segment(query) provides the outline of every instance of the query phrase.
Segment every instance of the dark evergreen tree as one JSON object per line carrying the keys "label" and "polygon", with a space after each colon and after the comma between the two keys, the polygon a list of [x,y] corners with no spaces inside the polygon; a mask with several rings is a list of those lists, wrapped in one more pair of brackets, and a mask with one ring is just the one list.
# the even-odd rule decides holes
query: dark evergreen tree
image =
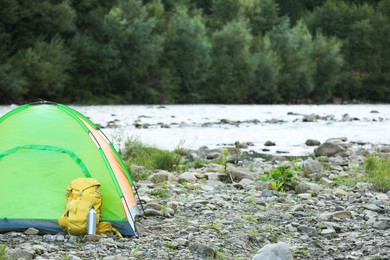
{"label": "dark evergreen tree", "polygon": [[72,64],[72,57],[64,43],[63,38],[73,33],[76,28],[74,23],[75,13],[67,1],[48,1],[40,0],[26,1],[6,0],[0,2],[0,39],[2,43],[0,50],[0,94],[0,101],[7,102],[12,102],[41,97],[53,99],[61,99],[64,86],[68,83],[70,78],[69,71]]}
{"label": "dark evergreen tree", "polygon": [[279,25],[282,21],[284,19],[278,16],[279,8],[277,4],[275,4],[274,0],[249,0],[245,1],[242,1],[241,7],[242,11],[242,16],[248,18],[251,29],[252,35],[256,36],[258,35],[262,35],[266,32],[270,30],[275,26]]}
{"label": "dark evergreen tree", "polygon": [[165,46],[165,54],[162,60],[164,66],[169,69],[163,80],[165,84],[171,85],[173,91],[171,95],[176,102],[184,103],[204,102],[202,95],[205,81],[207,78],[210,61],[210,57],[211,45],[207,36],[205,26],[202,19],[199,15],[192,17],[189,16],[188,11],[184,6],[178,6],[171,19],[170,24],[172,30],[172,36],[167,38]]}
{"label": "dark evergreen tree", "polygon": [[26,85],[23,91],[24,99],[39,98],[50,100],[61,100],[64,88],[69,81],[69,74],[68,72],[72,65],[72,57],[66,50],[63,45],[63,41],[59,38],[53,38],[49,43],[42,41],[36,41],[33,47],[20,51],[12,58],[11,57],[13,67],[20,69],[20,74],[23,80]]}
{"label": "dark evergreen tree", "polygon": [[217,30],[221,29],[224,25],[232,21],[236,20],[240,18],[241,6],[240,2],[236,0],[212,0],[211,11],[211,13],[208,17],[208,27],[213,30]]}
{"label": "dark evergreen tree", "polygon": [[210,78],[208,81],[208,102],[227,103],[235,103],[246,102],[245,98],[248,94],[248,87],[252,84],[255,68],[256,70],[256,62],[255,58],[251,52],[252,36],[249,31],[247,22],[243,20],[228,22],[221,30],[214,33],[211,39],[213,48],[212,51],[212,63],[210,69]]}
{"label": "dark evergreen tree", "polygon": [[257,64],[253,82],[249,90],[247,98],[248,102],[253,103],[275,103],[280,102],[280,97],[278,94],[278,81],[279,75],[281,68],[281,64],[279,60],[279,55],[273,48],[268,36],[265,36],[261,42],[261,47],[258,53],[255,54]]}
{"label": "dark evergreen tree", "polygon": [[290,28],[288,21],[277,27],[276,27],[267,34],[271,41],[272,46],[279,56],[279,67],[281,68],[278,80],[278,89],[279,99],[284,102],[293,102],[293,103],[305,101],[314,88],[314,81],[313,77],[315,69],[315,64],[311,57],[313,50],[312,36],[307,29],[304,23],[298,22],[296,26]]}
{"label": "dark evergreen tree", "polygon": [[137,0],[121,0],[118,4],[106,17],[106,22],[104,28],[106,33],[110,36],[110,40],[115,48],[119,51],[120,57],[118,67],[115,71],[111,71],[112,82],[113,86],[112,92],[126,97],[127,102],[158,102],[160,93],[148,84],[148,80],[150,69],[157,64],[163,49],[164,37],[156,32],[156,18],[149,17],[145,7]]}
{"label": "dark evergreen tree", "polygon": [[313,49],[311,57],[315,64],[315,69],[313,77],[314,81],[314,88],[309,97],[314,101],[319,103],[328,102],[332,102],[336,88],[340,83],[344,74],[343,72],[344,60],[341,51],[341,41],[334,37],[327,37],[318,32],[313,40]]}

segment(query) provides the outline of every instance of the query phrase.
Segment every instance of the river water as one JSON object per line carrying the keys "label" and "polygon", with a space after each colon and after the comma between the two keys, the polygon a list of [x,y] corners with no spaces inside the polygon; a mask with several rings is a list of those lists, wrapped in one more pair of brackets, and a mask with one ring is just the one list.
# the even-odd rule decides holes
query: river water
{"label": "river water", "polygon": [[[250,142],[249,150],[266,154],[274,154],[279,153],[292,156],[299,155],[309,155],[313,153],[314,147],[305,146],[306,139],[315,139],[321,142],[334,137],[346,137],[350,142],[363,143],[371,148],[390,143],[390,104],[360,104],[358,105],[129,105],[69,106],[84,114],[97,124],[101,126],[103,131],[118,149],[122,148],[125,141],[130,138],[137,139],[146,144],[156,146],[163,149],[172,150],[179,147],[197,149],[202,146],[216,148],[225,145],[232,145],[236,142]],[[0,116],[16,107],[14,104],[10,106],[0,106]],[[303,122],[304,115],[316,115],[318,119],[313,122]],[[267,140],[274,142],[275,146],[263,146]]]}

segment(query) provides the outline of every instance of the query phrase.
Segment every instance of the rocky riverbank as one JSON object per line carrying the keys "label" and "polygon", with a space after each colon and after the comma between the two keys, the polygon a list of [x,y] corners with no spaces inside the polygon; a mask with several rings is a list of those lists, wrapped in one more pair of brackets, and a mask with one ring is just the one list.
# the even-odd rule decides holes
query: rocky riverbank
{"label": "rocky riverbank", "polygon": [[[242,153],[236,154],[237,147],[227,148],[229,157],[224,151],[203,149],[187,152],[183,160],[190,161],[202,160],[203,164],[179,173],[162,171],[152,172],[147,180],[138,182],[137,186],[146,217],[137,220],[138,238],[122,238],[112,235],[93,237],[78,237],[65,234],[39,234],[37,230],[31,229],[21,232],[11,232],[0,235],[0,259],[205,259],[390,259],[390,193],[376,192],[373,185],[365,181],[363,164],[368,156],[379,151],[372,151],[354,146],[345,138],[336,138],[312,148],[315,156],[307,158],[293,160],[281,156],[264,159],[244,157]],[[291,190],[279,191],[271,189],[270,180],[263,177],[279,166],[291,170],[294,176]],[[384,147],[380,153],[390,153],[389,147]],[[216,160],[222,161],[222,164],[215,164]],[[141,167],[133,171],[144,171]]]}

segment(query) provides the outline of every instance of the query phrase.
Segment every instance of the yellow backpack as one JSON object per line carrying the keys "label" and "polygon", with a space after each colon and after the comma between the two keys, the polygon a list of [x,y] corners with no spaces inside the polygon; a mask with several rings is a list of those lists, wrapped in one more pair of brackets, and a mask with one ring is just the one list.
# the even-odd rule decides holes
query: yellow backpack
{"label": "yellow backpack", "polygon": [[67,203],[64,215],[59,217],[59,225],[65,229],[69,234],[76,235],[83,235],[87,234],[88,224],[88,214],[91,208],[94,207],[96,214],[96,233],[102,233],[112,231],[112,227],[110,223],[106,222],[101,222],[102,216],[101,217],[102,203],[102,195],[100,192],[100,183],[96,180],[92,178],[79,178],[72,181],[70,185],[67,188],[67,193],[66,195]]}

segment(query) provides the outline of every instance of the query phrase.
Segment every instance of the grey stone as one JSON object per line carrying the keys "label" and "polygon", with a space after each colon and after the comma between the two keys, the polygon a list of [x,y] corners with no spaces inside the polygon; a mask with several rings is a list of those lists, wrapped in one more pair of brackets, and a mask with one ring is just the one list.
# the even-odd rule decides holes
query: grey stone
{"label": "grey stone", "polygon": [[320,182],[322,184],[326,185],[330,185],[334,182],[333,181],[325,177],[321,177]]}
{"label": "grey stone", "polygon": [[203,209],[202,214],[207,215],[214,215],[214,211],[210,210],[204,210]]}
{"label": "grey stone", "polygon": [[271,190],[264,190],[261,192],[261,196],[264,197],[272,197],[276,196],[276,195],[275,191]]}
{"label": "grey stone", "polygon": [[122,256],[121,254],[117,254],[119,255],[107,256],[102,258],[102,260],[125,260],[129,258]]}
{"label": "grey stone", "polygon": [[207,185],[215,188],[220,187],[222,187],[226,185],[222,182],[218,180],[208,180],[206,183]]}
{"label": "grey stone", "polygon": [[209,246],[196,242],[194,243],[192,243],[189,247],[189,249],[207,257],[215,258],[215,253],[213,249]]}
{"label": "grey stone", "polygon": [[332,191],[333,194],[337,196],[347,196],[348,194],[348,192],[340,188],[334,188]]}
{"label": "grey stone", "polygon": [[292,254],[291,254],[289,246],[284,242],[280,242],[276,244],[268,244],[266,245],[262,248],[253,256],[252,260],[293,260]]}
{"label": "grey stone", "polygon": [[380,221],[375,221],[372,226],[373,226],[373,228],[380,230],[385,230],[388,226],[387,220],[378,220]]}
{"label": "grey stone", "polygon": [[337,143],[326,142],[326,143],[321,144],[320,146],[315,149],[314,148],[314,152],[315,156],[326,156],[330,157],[342,152],[344,152],[346,149],[341,145]]}
{"label": "grey stone", "polygon": [[162,207],[160,204],[154,203],[148,203],[143,205],[144,209],[145,210],[150,209],[157,210],[157,211],[161,210],[161,206]]}
{"label": "grey stone", "polygon": [[24,234],[29,235],[37,235],[39,234],[39,230],[31,227],[24,231]]}
{"label": "grey stone", "polygon": [[324,222],[324,223],[328,230],[329,229],[334,230],[338,233],[340,233],[342,230],[342,226],[341,226],[338,224],[334,222]]}
{"label": "grey stone", "polygon": [[254,184],[254,181],[251,179],[243,179],[238,183],[244,187],[247,186]]}
{"label": "grey stone", "polygon": [[317,140],[313,139],[307,139],[305,143],[307,146],[317,146],[321,144],[321,142]]}
{"label": "grey stone", "polygon": [[165,217],[173,217],[175,213],[173,209],[168,207],[164,212],[162,212]]}
{"label": "grey stone", "polygon": [[261,221],[260,222],[265,220],[267,219],[267,215],[261,212],[257,212],[259,213],[255,213],[254,217],[255,217],[257,221]]}
{"label": "grey stone", "polygon": [[378,215],[378,213],[370,210],[366,210],[362,213],[364,213],[364,219],[367,220],[372,219],[376,219],[376,218]]}
{"label": "grey stone", "polygon": [[264,143],[264,146],[275,146],[276,145],[275,142],[268,140]]}
{"label": "grey stone", "polygon": [[308,115],[304,115],[303,119],[301,120],[304,122],[315,122],[321,117],[318,115],[314,114],[310,114]]}
{"label": "grey stone", "polygon": [[208,180],[212,180],[216,181],[220,180],[219,177],[219,173],[213,172],[208,172],[210,173],[206,173],[205,176],[206,176]]}
{"label": "grey stone", "polygon": [[366,203],[368,204],[363,204],[362,207],[369,210],[373,211],[377,211],[376,212],[381,210],[381,208],[376,205],[371,203]]}
{"label": "grey stone", "polygon": [[176,201],[170,201],[167,203],[167,207],[172,209],[174,212],[175,213],[177,212],[179,203]]}
{"label": "grey stone", "polygon": [[319,220],[324,221],[329,221],[333,220],[333,214],[331,213],[323,213],[319,215],[318,218]]}
{"label": "grey stone", "polygon": [[41,255],[47,252],[47,250],[44,246],[40,245],[34,245],[32,246],[32,250],[33,250],[35,254],[40,255]]}
{"label": "grey stone", "polygon": [[144,210],[145,217],[146,216],[163,216],[163,213],[161,211],[152,209],[148,209]]}
{"label": "grey stone", "polygon": [[333,238],[337,235],[335,230],[333,229],[325,229],[321,231],[321,235],[327,238]]}
{"label": "grey stone", "polygon": [[386,194],[378,194],[376,195],[376,199],[377,199],[381,201],[388,201],[389,199],[388,195]]}
{"label": "grey stone", "polygon": [[210,192],[215,190],[215,188],[209,185],[203,185],[202,184],[201,189],[207,192]]}
{"label": "grey stone", "polygon": [[244,179],[253,179],[253,177],[251,173],[243,170],[238,169],[234,169],[230,171],[230,174],[234,181],[239,182]]}
{"label": "grey stone", "polygon": [[302,167],[305,172],[309,174],[320,172],[322,169],[322,165],[321,163],[317,161],[312,159],[311,157],[303,162]]}
{"label": "grey stone", "polygon": [[310,237],[317,237],[318,235],[318,233],[316,229],[311,227],[306,227],[308,226],[300,225],[302,226],[298,226],[297,228],[299,232],[307,234]]}
{"label": "grey stone", "polygon": [[57,234],[56,239],[58,241],[64,241],[65,239],[64,235],[60,235],[62,234],[58,235]]}
{"label": "grey stone", "polygon": [[352,218],[352,213],[349,211],[336,211],[338,212],[334,212],[333,215],[334,218],[344,219],[345,218]]}
{"label": "grey stone", "polygon": [[319,185],[319,184],[307,182],[299,182],[295,187],[295,191],[298,193],[306,193],[311,191],[315,192],[319,192],[324,189]]}
{"label": "grey stone", "polygon": [[179,175],[179,180],[177,181],[182,182],[196,182],[197,180],[197,179],[194,173],[192,172],[186,172]]}
{"label": "grey stone", "polygon": [[97,241],[101,238],[100,237],[99,235],[95,235],[91,234],[92,235],[87,235],[83,237],[84,241]]}
{"label": "grey stone", "polygon": [[302,200],[308,200],[312,198],[311,194],[309,193],[301,193],[296,196],[298,197]]}
{"label": "grey stone", "polygon": [[154,174],[149,177],[150,181],[152,181],[154,183],[162,183],[166,181],[172,181],[176,180],[176,178],[174,174],[167,171],[160,171]]}
{"label": "grey stone", "polygon": [[217,152],[212,152],[208,154],[207,153],[206,159],[207,159],[211,160],[216,159],[222,156],[221,153]]}
{"label": "grey stone", "polygon": [[301,205],[299,204],[295,206],[291,209],[291,212],[295,212],[304,211],[304,207]]}
{"label": "grey stone", "polygon": [[21,249],[20,248],[14,249],[10,248],[12,249],[7,249],[5,252],[5,259],[19,259],[28,260],[33,259],[33,254],[27,250]]}
{"label": "grey stone", "polygon": [[187,239],[182,238],[179,238],[175,240],[178,244],[178,245],[182,246],[186,246],[190,243],[189,242]]}

